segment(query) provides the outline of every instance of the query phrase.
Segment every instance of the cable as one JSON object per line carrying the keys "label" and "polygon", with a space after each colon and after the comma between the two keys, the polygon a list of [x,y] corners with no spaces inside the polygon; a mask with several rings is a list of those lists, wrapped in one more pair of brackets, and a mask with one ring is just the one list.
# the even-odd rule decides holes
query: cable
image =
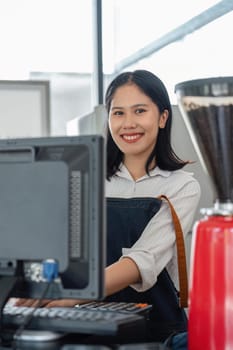
{"label": "cable", "polygon": [[43,293],[39,299],[38,299],[36,304],[32,309],[31,313],[30,313],[25,317],[24,321],[16,331],[14,335],[14,337],[15,339],[19,337],[25,329],[29,326],[32,319],[34,315],[35,311],[36,310],[41,307],[42,302],[45,298],[53,281],[52,280],[48,282],[47,281],[44,292]]}
{"label": "cable", "polygon": [[[42,302],[45,298],[48,292],[50,287],[53,283],[53,282],[58,276],[58,263],[53,259],[47,259],[42,262],[42,273],[43,277],[47,282],[44,291],[39,299],[38,299],[36,304],[32,309],[31,313],[30,313],[26,316],[24,321],[22,325],[17,329],[14,335],[15,339],[19,338],[22,333],[29,325],[34,315],[36,309],[40,308],[42,304]],[[13,344],[13,350],[15,345],[17,344]]]}

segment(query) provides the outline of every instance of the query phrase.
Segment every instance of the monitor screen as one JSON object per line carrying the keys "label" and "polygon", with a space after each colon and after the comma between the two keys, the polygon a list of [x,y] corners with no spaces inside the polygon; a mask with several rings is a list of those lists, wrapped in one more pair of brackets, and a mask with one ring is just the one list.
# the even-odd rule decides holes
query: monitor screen
{"label": "monitor screen", "polygon": [[61,298],[101,299],[104,295],[105,239],[105,201],[104,196],[105,163],[104,140],[102,136],[94,135],[87,136],[27,138],[0,140],[0,278],[0,290],[3,277],[17,276],[17,281],[10,296],[28,298],[40,298],[47,282],[44,273],[44,265],[51,262],[59,269],[45,297],[54,299]]}

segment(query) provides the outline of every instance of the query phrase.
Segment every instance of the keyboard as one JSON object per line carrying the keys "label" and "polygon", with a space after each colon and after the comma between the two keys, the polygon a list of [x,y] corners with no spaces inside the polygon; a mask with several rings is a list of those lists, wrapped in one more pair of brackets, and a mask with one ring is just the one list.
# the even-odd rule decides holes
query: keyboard
{"label": "keyboard", "polygon": [[110,302],[92,301],[94,302],[89,302],[78,306],[79,308],[87,310],[97,310],[114,311],[119,311],[125,313],[134,313],[143,315],[146,317],[151,309],[152,309],[152,305],[145,303],[139,303],[119,302]]}
{"label": "keyboard", "polygon": [[113,336],[124,334],[129,331],[142,332],[145,328],[146,312],[151,308],[148,304],[118,303],[90,303],[78,307],[70,308],[63,307],[45,308],[40,308],[36,309],[29,307],[6,305],[3,310],[3,325],[7,328],[16,328],[22,325],[27,318],[32,314],[30,322],[25,328],[28,329],[32,329],[54,331],[69,334],[67,333]]}

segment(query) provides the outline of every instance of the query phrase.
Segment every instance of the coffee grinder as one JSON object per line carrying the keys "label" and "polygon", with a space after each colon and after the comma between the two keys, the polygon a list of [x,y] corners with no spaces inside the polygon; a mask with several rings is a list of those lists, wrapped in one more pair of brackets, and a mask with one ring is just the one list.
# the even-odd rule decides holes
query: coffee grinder
{"label": "coffee grinder", "polygon": [[175,90],[179,107],[199,158],[202,165],[211,178],[215,192],[215,200],[212,208],[204,208],[200,210],[204,217],[193,226],[190,268],[189,303],[189,312],[188,335],[189,350],[227,350],[233,349],[233,77],[218,77],[186,81],[176,85]]}

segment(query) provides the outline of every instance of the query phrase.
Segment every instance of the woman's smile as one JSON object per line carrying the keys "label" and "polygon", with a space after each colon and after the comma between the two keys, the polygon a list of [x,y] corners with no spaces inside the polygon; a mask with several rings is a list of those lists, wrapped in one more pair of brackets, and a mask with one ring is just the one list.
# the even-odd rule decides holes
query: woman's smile
{"label": "woman's smile", "polygon": [[134,143],[138,141],[138,140],[142,138],[143,134],[143,133],[125,133],[120,135],[123,140],[128,143]]}

